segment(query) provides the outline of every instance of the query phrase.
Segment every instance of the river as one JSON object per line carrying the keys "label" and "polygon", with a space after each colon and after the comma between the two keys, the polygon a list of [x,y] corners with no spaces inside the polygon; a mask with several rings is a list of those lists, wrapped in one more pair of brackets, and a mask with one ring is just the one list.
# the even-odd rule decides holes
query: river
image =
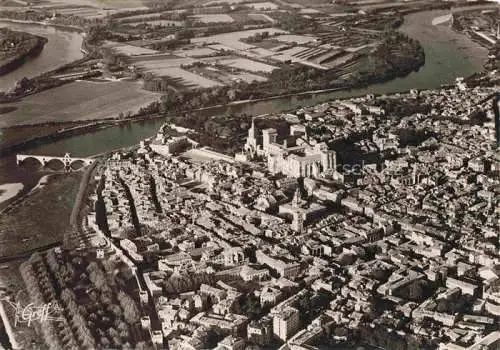
{"label": "river", "polygon": [[[385,83],[375,84],[366,88],[299,96],[211,109],[200,113],[218,114],[225,113],[240,114],[244,113],[254,115],[279,112],[302,106],[313,105],[333,99],[365,95],[369,93],[380,94],[407,91],[411,89],[425,89],[438,88],[444,84],[453,83],[456,77],[467,76],[480,71],[487,57],[487,50],[462,35],[455,32],[445,25],[433,26],[431,21],[436,17],[446,15],[449,11],[438,10],[409,14],[400,30],[411,37],[420,41],[426,53],[426,63],[421,69],[402,78],[397,78]],[[67,151],[76,156],[87,156],[138,143],[142,139],[153,135],[163,123],[161,119],[151,121],[139,122],[124,126],[118,126],[36,147],[22,152],[30,154],[62,155]],[[13,28],[41,35],[50,34],[49,42],[41,56],[34,58],[29,67],[25,65],[17,71],[18,76],[30,73],[41,73],[34,68],[39,66],[43,70],[47,67],[54,67],[71,58],[76,59],[81,57],[79,45],[81,38],[79,34],[62,31],[46,27],[17,24]],[[35,186],[42,173],[33,171],[28,167],[17,167],[13,156],[0,158],[0,183],[24,183],[26,192]],[[76,43],[68,43],[69,39],[79,37]],[[62,43],[52,43],[60,39]]]}
{"label": "river", "polygon": [[60,66],[82,58],[83,54],[80,50],[83,38],[80,33],[72,31],[66,31],[49,26],[9,22],[0,20],[0,27],[7,27],[13,30],[27,32],[36,35],[42,36],[48,39],[48,41],[39,55],[29,59],[19,68],[5,75],[0,76],[0,90],[5,90],[11,88],[16,82],[24,77],[34,77],[44,72],[52,70]]}

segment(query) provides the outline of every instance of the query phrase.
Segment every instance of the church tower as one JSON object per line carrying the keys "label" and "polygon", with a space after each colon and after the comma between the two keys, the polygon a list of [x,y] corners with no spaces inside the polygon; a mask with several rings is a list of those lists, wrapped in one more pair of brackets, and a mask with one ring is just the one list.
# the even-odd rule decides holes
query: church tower
{"label": "church tower", "polygon": [[255,120],[256,119],[252,118],[252,124],[249,130],[248,131],[248,135],[245,146],[245,151],[246,151],[252,154],[252,157],[256,152],[258,147],[257,142],[257,135],[258,131],[255,126]]}
{"label": "church tower", "polygon": [[299,189],[297,188],[294,194],[294,196],[292,200],[292,207],[295,208],[300,208],[301,204],[301,194]]}
{"label": "church tower", "polygon": [[304,228],[304,217],[302,212],[294,212],[293,215],[293,219],[291,225],[292,230],[299,233],[303,232]]}

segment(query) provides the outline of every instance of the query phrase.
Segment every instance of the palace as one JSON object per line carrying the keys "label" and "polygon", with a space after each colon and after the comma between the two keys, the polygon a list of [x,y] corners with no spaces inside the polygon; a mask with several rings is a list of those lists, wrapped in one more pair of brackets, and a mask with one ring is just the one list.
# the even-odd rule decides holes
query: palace
{"label": "palace", "polygon": [[289,135],[279,142],[277,130],[272,128],[262,130],[261,137],[253,119],[252,125],[248,132],[248,137],[244,149],[244,153],[238,156],[252,159],[258,156],[266,158],[268,165],[268,170],[273,174],[282,174],[291,177],[317,177],[329,174],[335,175],[336,165],[336,155],[334,151],[328,149],[328,146],[324,143],[317,143],[313,140],[309,139],[306,131],[305,126],[297,124],[291,126]]}

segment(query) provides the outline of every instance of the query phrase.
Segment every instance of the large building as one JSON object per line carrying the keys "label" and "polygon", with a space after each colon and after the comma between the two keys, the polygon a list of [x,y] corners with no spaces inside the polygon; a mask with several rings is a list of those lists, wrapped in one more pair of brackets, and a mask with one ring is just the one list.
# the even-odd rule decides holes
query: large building
{"label": "large building", "polygon": [[168,126],[167,124],[162,126],[157,134],[155,139],[151,142],[150,146],[153,151],[164,156],[171,156],[169,155],[180,153],[190,148],[196,148],[198,145],[198,143],[190,139],[184,135],[173,137],[169,137],[165,131]]}
{"label": "large building", "polygon": [[253,120],[252,125],[248,132],[248,137],[244,149],[245,153],[251,158],[261,156],[267,158],[268,170],[273,174],[282,174],[291,177],[317,177],[328,173],[335,174],[336,166],[336,155],[334,151],[328,149],[328,146],[324,143],[316,143],[308,138],[304,125],[292,125],[290,129],[290,134],[278,143],[278,134],[276,129],[271,128],[262,130],[262,136],[260,136]]}
{"label": "large building", "polygon": [[273,330],[276,337],[283,341],[290,339],[299,329],[300,325],[299,316],[299,312],[296,308],[290,307],[286,307],[286,308],[275,314],[273,320]]}
{"label": "large building", "polygon": [[256,250],[256,260],[260,263],[266,265],[272,269],[276,271],[276,273],[280,276],[291,280],[295,279],[300,272],[300,264],[293,262],[285,262],[276,258],[272,257],[260,250]]}

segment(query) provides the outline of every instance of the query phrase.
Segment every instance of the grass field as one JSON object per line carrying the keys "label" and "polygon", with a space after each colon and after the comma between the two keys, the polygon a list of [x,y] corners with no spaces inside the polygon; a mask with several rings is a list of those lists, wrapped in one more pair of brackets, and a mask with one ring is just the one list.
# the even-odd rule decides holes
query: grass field
{"label": "grass field", "polygon": [[277,67],[254,61],[244,58],[234,58],[236,59],[221,60],[219,63],[223,65],[244,70],[252,72],[264,72],[269,73],[278,68]]}
{"label": "grass field", "polygon": [[234,32],[228,33],[218,34],[210,36],[191,39],[191,42],[199,44],[205,43],[209,44],[218,43],[228,47],[234,50],[247,50],[256,46],[254,45],[250,45],[245,43],[240,40],[248,38],[256,34],[260,34],[268,31],[269,35],[273,35],[277,33],[282,34],[286,34],[289,32],[276,28],[265,28],[263,29],[257,29]]}
{"label": "grass field", "polygon": [[[8,214],[0,216],[0,257],[15,255],[35,248],[53,243],[62,239],[64,232],[69,228],[69,219],[82,173],[72,173],[61,175],[53,175],[53,177],[46,186],[38,190],[31,195],[19,206],[10,211]],[[37,212],[37,216],[32,214]]]}
{"label": "grass field", "polygon": [[156,69],[153,73],[159,76],[166,76],[175,79],[180,79],[184,85],[189,87],[196,88],[200,87],[203,88],[207,88],[219,86],[222,86],[223,84],[213,80],[208,79],[180,68],[172,67],[170,68]]}
{"label": "grass field", "polygon": [[161,17],[161,13],[150,13],[146,14],[143,14],[135,15],[124,17],[119,18],[118,20],[119,22],[126,21],[140,21],[144,19],[150,19],[159,18]]}
{"label": "grass field", "polygon": [[147,24],[151,26],[155,26],[174,27],[180,27],[184,26],[184,21],[179,21],[165,20],[160,19],[156,20],[141,21],[130,23],[126,23],[127,25],[132,26],[137,26],[143,24]]}
{"label": "grass field", "polygon": [[57,0],[53,0],[51,1],[43,2],[43,4],[48,3],[52,4],[61,5],[61,6],[70,4],[74,6],[87,6],[99,8],[114,9],[128,9],[145,8],[143,0],[73,0],[69,1]]}
{"label": "grass field", "polygon": [[262,2],[258,3],[250,3],[245,5],[256,10],[274,10],[278,9],[278,7],[275,3],[269,2]]}
{"label": "grass field", "polygon": [[115,42],[107,41],[104,46],[109,48],[115,52],[119,54],[130,56],[132,56],[152,54],[158,53],[158,51],[150,49],[134,46]]}
{"label": "grass field", "polygon": [[0,119],[0,128],[10,126],[36,124],[51,122],[57,122],[101,119],[115,117],[121,112],[125,113],[129,111],[135,112],[141,107],[159,99],[159,95],[142,90],[140,83],[132,82],[88,82],[82,81],[68,84],[27,97],[14,105],[19,108],[12,112],[2,115]]}
{"label": "grass field", "polygon": [[246,2],[246,0],[212,0],[205,3],[204,6],[209,6],[217,4],[223,4],[234,5],[239,4],[243,2]]}
{"label": "grass field", "polygon": [[236,80],[240,80],[250,83],[254,81],[259,81],[257,82],[265,81],[268,79],[267,78],[257,75],[249,73],[243,72],[242,73],[230,75],[232,76],[230,77]]}
{"label": "grass field", "polygon": [[313,42],[317,39],[316,37],[301,35],[295,35],[291,34],[289,35],[281,35],[276,37],[276,41],[277,40],[281,42],[292,43],[296,43],[300,45],[301,45]]}
{"label": "grass field", "polygon": [[205,14],[201,15],[197,15],[193,16],[194,19],[199,22],[208,24],[209,23],[230,23],[234,22],[234,19],[230,16],[226,14]]}

